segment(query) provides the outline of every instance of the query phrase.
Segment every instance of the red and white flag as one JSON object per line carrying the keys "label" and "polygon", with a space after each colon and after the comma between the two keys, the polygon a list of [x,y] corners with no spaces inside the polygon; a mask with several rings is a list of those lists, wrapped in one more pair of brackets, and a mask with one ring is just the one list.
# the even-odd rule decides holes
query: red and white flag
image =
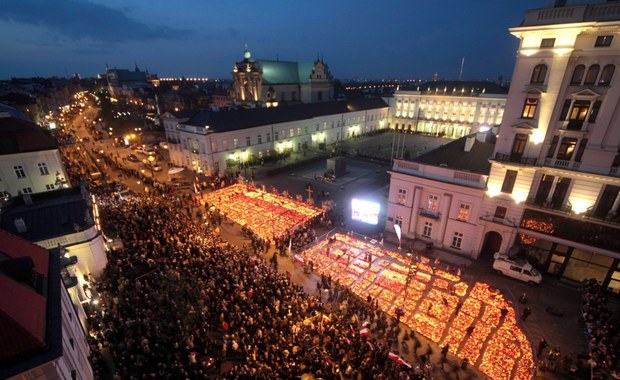
{"label": "red and white flag", "polygon": [[371,333],[370,329],[366,328],[365,328],[359,331],[360,338],[361,337],[370,336],[371,334]]}
{"label": "red and white flag", "polygon": [[371,323],[369,321],[365,321],[362,325],[362,327],[366,328],[370,327]]}
{"label": "red and white flag", "polygon": [[391,352],[390,351],[387,358],[401,365],[404,365],[408,367],[408,368],[412,368],[412,365],[408,363],[398,355],[395,354]]}
{"label": "red and white flag", "polygon": [[368,341],[365,343],[369,346],[370,350],[374,351],[375,347],[370,341]]}

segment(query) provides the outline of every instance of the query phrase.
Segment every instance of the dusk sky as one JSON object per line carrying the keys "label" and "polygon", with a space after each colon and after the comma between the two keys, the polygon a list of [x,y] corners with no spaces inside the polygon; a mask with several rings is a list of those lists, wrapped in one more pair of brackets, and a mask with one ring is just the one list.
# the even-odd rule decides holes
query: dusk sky
{"label": "dusk sky", "polygon": [[135,65],[163,77],[180,76],[230,79],[233,63],[242,60],[246,42],[254,59],[275,59],[295,61],[312,61],[319,55],[328,65],[334,77],[340,79],[369,78],[430,79],[436,71],[441,79],[458,79],[462,58],[465,58],[463,79],[496,79],[500,74],[506,79],[511,78],[518,42],[508,31],[509,27],[519,25],[528,9],[544,7],[546,0],[440,0],[430,1],[408,0],[381,1],[373,0],[256,1],[168,0],[2,0],[0,4],[0,80],[13,77],[50,76],[68,77],[74,73],[87,77],[105,72],[105,66],[133,69]]}

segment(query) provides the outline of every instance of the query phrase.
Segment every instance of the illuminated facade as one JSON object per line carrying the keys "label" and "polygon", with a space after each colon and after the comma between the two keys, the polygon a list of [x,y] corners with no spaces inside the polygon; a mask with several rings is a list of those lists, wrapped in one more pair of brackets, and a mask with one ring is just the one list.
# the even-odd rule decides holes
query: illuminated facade
{"label": "illuminated facade", "polygon": [[493,156],[482,213],[485,225],[481,239],[481,255],[492,255],[493,250],[505,252],[518,243],[541,268],[562,278],[578,281],[593,277],[614,292],[620,291],[620,152],[620,135],[618,107],[620,100],[620,76],[615,72],[620,62],[620,7],[613,2],[587,5],[563,6],[528,11],[522,25],[510,29],[511,34],[521,39],[505,112]]}
{"label": "illuminated facade", "polygon": [[233,172],[246,165],[256,164],[267,158],[286,152],[303,152],[307,150],[324,150],[328,145],[357,136],[373,132],[387,127],[388,106],[382,99],[361,99],[348,102],[328,102],[291,105],[282,107],[245,109],[185,111],[177,113],[167,112],[161,116],[167,139],[171,161],[175,166],[187,168],[197,173],[216,174],[226,171]]}
{"label": "illuminated facade", "polygon": [[402,131],[420,133],[441,137],[460,138],[479,131],[481,127],[492,127],[500,124],[504,113],[507,95],[507,90],[490,82],[433,82],[416,87],[416,91],[397,90],[391,102],[391,117],[390,128]]}
{"label": "illuminated facade", "polygon": [[232,74],[234,82],[232,96],[234,101],[242,103],[267,103],[276,105],[284,102],[301,103],[323,102],[333,100],[333,80],[327,65],[323,61],[318,59],[313,62],[295,62],[275,60],[252,60],[250,51],[246,49],[244,53],[244,59],[240,62],[235,63]]}

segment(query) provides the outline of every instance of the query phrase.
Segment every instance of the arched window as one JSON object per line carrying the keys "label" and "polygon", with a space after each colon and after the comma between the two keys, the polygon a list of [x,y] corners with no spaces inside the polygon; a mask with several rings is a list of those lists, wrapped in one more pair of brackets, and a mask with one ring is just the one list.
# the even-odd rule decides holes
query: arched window
{"label": "arched window", "polygon": [[531,82],[529,83],[537,84],[541,84],[545,82],[546,75],[547,71],[547,66],[543,64],[538,64],[540,65],[535,66],[533,72],[532,71]]}
{"label": "arched window", "polygon": [[611,64],[607,64],[603,69],[599,80],[598,85],[605,86],[609,86],[615,71],[615,65]]}
{"label": "arched window", "polygon": [[581,64],[575,67],[570,83],[573,85],[580,85],[583,78],[585,70],[585,65]]}
{"label": "arched window", "polygon": [[585,77],[584,84],[585,85],[592,85],[596,83],[596,79],[597,79],[600,68],[600,66],[596,64],[589,67]]}

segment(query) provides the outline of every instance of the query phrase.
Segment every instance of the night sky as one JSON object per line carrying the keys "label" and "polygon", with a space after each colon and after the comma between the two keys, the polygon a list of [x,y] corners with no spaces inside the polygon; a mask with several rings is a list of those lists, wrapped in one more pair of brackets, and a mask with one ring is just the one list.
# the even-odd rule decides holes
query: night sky
{"label": "night sky", "polygon": [[441,79],[458,79],[462,57],[465,61],[462,78],[471,80],[511,78],[518,41],[507,32],[509,27],[519,25],[528,9],[545,7],[546,0],[387,0],[246,1],[184,0],[1,0],[0,5],[0,80],[13,77],[50,76],[66,77],[76,73],[88,77],[104,72],[106,63],[112,67],[133,69],[135,65],[163,77],[180,76],[230,79],[233,63],[241,60],[246,42],[253,58],[307,61],[322,57],[335,78],[342,79],[430,79],[436,71]]}

